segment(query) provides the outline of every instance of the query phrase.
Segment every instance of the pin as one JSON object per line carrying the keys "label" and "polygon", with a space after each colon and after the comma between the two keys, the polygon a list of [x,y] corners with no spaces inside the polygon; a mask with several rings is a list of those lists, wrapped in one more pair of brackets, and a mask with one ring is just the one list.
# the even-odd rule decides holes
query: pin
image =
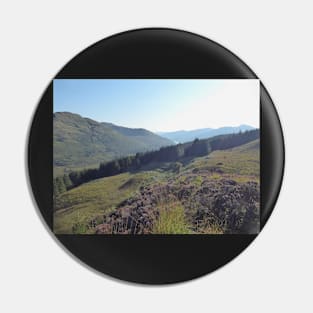
{"label": "pin", "polygon": [[28,154],[29,177],[35,199],[46,225],[68,251],[94,270],[118,279],[143,284],[166,284],[187,281],[212,272],[226,264],[242,252],[259,234],[272,212],[280,190],[284,168],[284,142],[279,119],[271,98],[260,80],[242,60],[215,42],[192,33],[173,29],[151,28],[124,32],[102,40],[83,51],[66,64],[51,82],[41,99],[33,119],[29,137]]}

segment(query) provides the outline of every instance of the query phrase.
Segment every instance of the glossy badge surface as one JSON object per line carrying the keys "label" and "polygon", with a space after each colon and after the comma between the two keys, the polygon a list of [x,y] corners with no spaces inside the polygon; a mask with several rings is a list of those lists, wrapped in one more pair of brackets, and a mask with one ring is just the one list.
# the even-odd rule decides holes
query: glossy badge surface
{"label": "glossy badge surface", "polygon": [[69,252],[93,269],[121,280],[149,284],[165,284],[189,280],[211,272],[227,263],[243,251],[258,235],[272,212],[281,186],[284,166],[284,145],[281,127],[273,102],[257,76],[236,56],[218,44],[195,34],[177,30],[156,28],[135,30],[115,35],[96,43],[73,58],[52,80],[41,99],[33,119],[30,132],[28,154],[29,175],[33,193],[39,209],[50,230]]}

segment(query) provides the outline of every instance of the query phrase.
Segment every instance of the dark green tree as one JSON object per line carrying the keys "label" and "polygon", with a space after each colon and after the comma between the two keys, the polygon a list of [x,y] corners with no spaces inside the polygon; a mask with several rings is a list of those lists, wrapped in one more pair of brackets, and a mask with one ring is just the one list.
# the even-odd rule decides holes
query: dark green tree
{"label": "dark green tree", "polygon": [[54,197],[58,195],[59,193],[59,191],[55,177],[53,180],[53,193]]}
{"label": "dark green tree", "polygon": [[71,188],[72,184],[71,180],[70,179],[68,174],[64,174],[63,178],[64,184],[66,188],[66,190],[69,190]]}
{"label": "dark green tree", "polygon": [[57,177],[56,180],[56,186],[58,194],[62,193],[66,191],[66,188],[62,177]]}

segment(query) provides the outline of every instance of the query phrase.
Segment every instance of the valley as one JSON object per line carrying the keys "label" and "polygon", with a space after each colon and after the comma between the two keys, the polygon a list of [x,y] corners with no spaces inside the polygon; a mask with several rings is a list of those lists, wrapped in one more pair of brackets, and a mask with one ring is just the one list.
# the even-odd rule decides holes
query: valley
{"label": "valley", "polygon": [[[183,145],[179,145],[144,154],[131,158],[125,163],[125,157],[118,160],[118,167],[107,176],[100,170],[102,166],[85,176],[85,180],[55,195],[54,200],[54,232],[58,234],[214,234],[258,233],[259,229],[260,187],[259,175],[260,153],[259,132],[253,131],[236,135],[218,136],[208,140],[196,141]],[[109,163],[104,163],[103,168],[107,170],[112,167],[105,167]],[[93,175],[98,178],[88,180]]]}

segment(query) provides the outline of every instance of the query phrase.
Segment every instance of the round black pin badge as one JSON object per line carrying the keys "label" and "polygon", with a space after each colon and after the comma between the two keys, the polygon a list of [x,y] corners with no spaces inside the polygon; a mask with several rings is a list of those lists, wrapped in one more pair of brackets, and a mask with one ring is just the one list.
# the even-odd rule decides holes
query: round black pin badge
{"label": "round black pin badge", "polygon": [[33,119],[29,136],[28,157],[29,177],[34,197],[45,222],[53,234],[70,253],[94,270],[119,279],[143,284],[165,284],[186,281],[214,271],[235,258],[256,238],[271,214],[280,190],[284,167],[284,144],[280,122],[271,98],[258,78],[245,63],[227,49],[208,39],[188,32],[171,29],[154,28],[129,31],[105,39],[84,50],[65,65],[48,86],[41,99]]}

